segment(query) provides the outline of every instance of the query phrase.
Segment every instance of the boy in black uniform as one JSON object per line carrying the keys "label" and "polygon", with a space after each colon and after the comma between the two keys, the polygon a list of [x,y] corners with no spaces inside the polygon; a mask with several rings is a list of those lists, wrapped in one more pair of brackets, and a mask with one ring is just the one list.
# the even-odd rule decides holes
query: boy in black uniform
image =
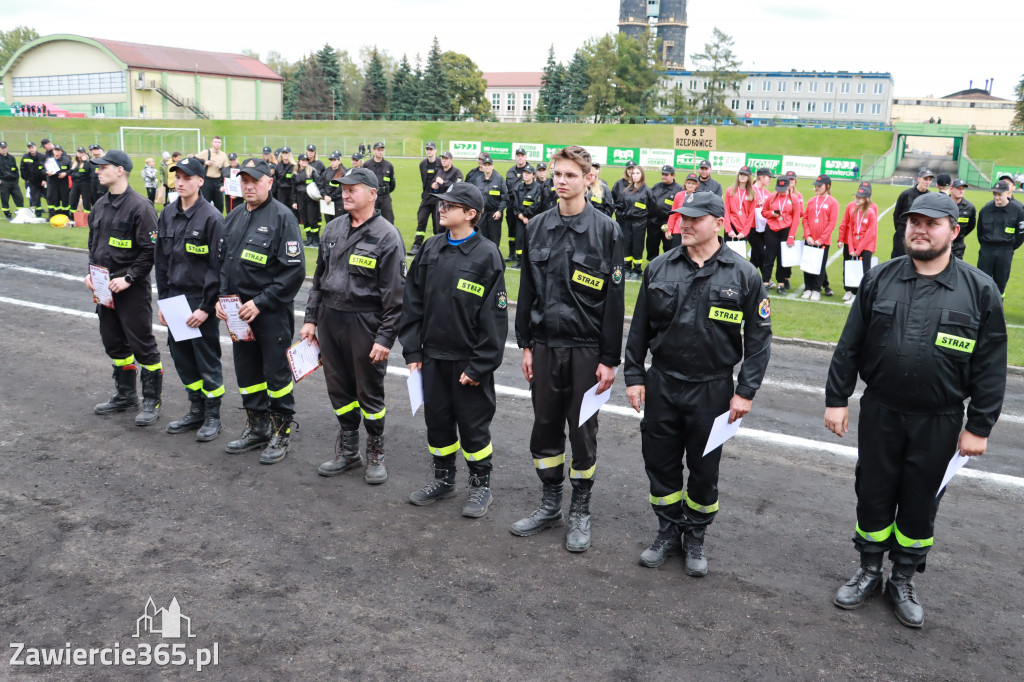
{"label": "boy in black uniform", "polygon": [[964,197],[968,183],[961,179],[956,179],[951,183],[950,194],[959,209],[958,223],[960,228],[952,246],[952,252],[955,257],[963,259],[966,248],[965,241],[966,236],[973,232],[976,226],[977,216],[977,210],[973,203]]}
{"label": "boy in black uniform", "polygon": [[506,171],[505,184],[510,197],[506,214],[506,225],[508,232],[507,236],[509,252],[505,262],[514,262],[517,258],[515,253],[523,248],[516,245],[516,237],[519,221],[516,214],[516,207],[513,199],[518,186],[522,182],[523,174],[523,168],[527,165],[527,161],[525,149],[519,148],[514,153],[515,165]]}
{"label": "boy in black uniform", "polygon": [[[205,442],[213,440],[220,433],[220,405],[224,392],[218,320],[215,315],[219,292],[220,269],[223,246],[223,217],[200,195],[206,168],[200,160],[193,157],[182,159],[167,170],[176,176],[175,189],[179,197],[161,212],[157,222],[157,237],[154,258],[158,300],[184,294],[193,312],[185,324],[201,331],[200,338],[176,341],[168,330],[168,345],[176,370],[186,389],[190,407],[185,416],[168,424],[167,433],[177,434],[199,429],[195,440]],[[167,325],[161,312],[160,322]]]}
{"label": "boy in black uniform", "polygon": [[522,168],[522,181],[516,188],[514,192],[515,210],[517,220],[515,233],[516,241],[515,261],[513,267],[517,268],[521,267],[522,251],[526,226],[533,217],[541,212],[544,198],[544,187],[535,181],[535,169],[528,164]]}
{"label": "boy in black uniform", "polygon": [[[287,455],[294,412],[293,377],[286,355],[294,330],[294,299],[305,278],[304,256],[298,224],[290,210],[271,196],[272,183],[269,165],[261,159],[250,158],[241,165],[240,175],[245,205],[229,214],[225,221],[223,257],[220,276],[220,295],[239,295],[242,302],[238,317],[252,327],[254,341],[233,341],[234,368],[243,405],[247,413],[247,425],[239,439],[228,443],[226,449],[229,454],[238,454],[266,445],[259,462],[272,465]],[[218,301],[216,305],[217,318],[227,320],[226,314]]]}
{"label": "boy in black uniform", "polygon": [[993,278],[1001,294],[1005,292],[1005,288],[1010,275],[1014,253],[1024,242],[1024,207],[1018,202],[1013,202],[1011,185],[1006,180],[1000,180],[992,187],[993,199],[978,211],[977,234],[979,245],[978,268]]}
{"label": "boy in black uniform", "polygon": [[[860,376],[867,385],[860,403],[856,476],[857,522],[853,541],[861,556],[861,568],[839,589],[833,602],[842,609],[855,609],[881,588],[883,556],[887,550],[894,566],[884,590],[893,603],[897,620],[909,627],[922,627],[925,616],[912,580],[915,572],[923,572],[933,538],[941,482],[954,450],[967,457],[985,454],[988,437],[1000,413],[1006,384],[1007,338],[1000,294],[988,275],[950,255],[959,212],[950,196],[932,193],[918,197],[904,215],[906,255],[871,268],[865,275],[832,359],[826,386],[825,426],[841,438],[848,430],[848,400]],[[967,422],[963,428],[964,402],[968,397]]]}
{"label": "boy in black uniform", "polygon": [[13,217],[9,207],[9,199],[13,198],[15,208],[24,208],[24,201],[19,184],[19,174],[18,161],[7,150],[8,146],[5,141],[0,141],[0,201],[5,217],[9,220]]}
{"label": "boy in black uniform", "polygon": [[544,212],[526,226],[523,253],[523,266],[515,326],[518,345],[523,349],[522,371],[531,388],[535,418],[530,445],[534,464],[543,485],[542,505],[529,516],[514,523],[510,531],[517,536],[529,536],[560,524],[565,458],[565,426],[568,421],[572,457],[569,475],[573,490],[565,549],[579,553],[589,548],[591,539],[589,506],[596,468],[597,414],[578,426],[583,394],[597,382],[599,394],[611,388],[620,359],[624,313],[623,246],[617,224],[596,210],[586,198],[585,189],[593,181],[590,154],[580,146],[570,146],[556,152],[552,159],[552,174],[560,200],[555,210]]}
{"label": "boy in black uniform", "polygon": [[367,468],[363,479],[369,484],[382,484],[387,478],[384,457],[384,429],[386,412],[384,386],[388,357],[398,333],[406,271],[405,250],[399,231],[375,209],[377,178],[370,170],[352,169],[342,180],[346,213],[328,224],[323,235],[300,335],[304,339],[318,338],[328,393],[340,426],[335,458],[320,465],[318,474],[331,477],[363,464],[359,454],[359,428],[361,417],[367,432]]}
{"label": "boy in black uniform", "polygon": [[[650,487],[650,502],[659,522],[659,531],[650,548],[641,553],[640,564],[651,567],[662,565],[667,554],[684,549],[686,574],[697,578],[708,573],[703,544],[705,533],[719,509],[718,480],[722,446],[703,455],[715,419],[728,410],[730,423],[748,414],[769,362],[772,335],[769,302],[757,268],[725,246],[719,235],[725,222],[723,198],[708,192],[691,193],[675,212],[682,216],[681,245],[652,260],[644,274],[627,341],[624,369],[628,400],[637,412],[645,409],[641,428],[642,450]],[[735,391],[732,376],[734,366],[742,360]],[[650,370],[644,370],[648,349],[654,355]],[[683,482],[684,459],[690,473],[684,489]]]}
{"label": "boy in black uniform", "polygon": [[[340,216],[344,211],[341,180],[348,171],[341,162],[341,152],[336,150],[329,156],[329,166],[317,181],[323,201],[334,207],[334,218]],[[315,230],[312,234],[312,241],[310,246],[319,247],[320,241],[320,232]]]}
{"label": "boy in black uniform", "polygon": [[428,448],[433,456],[434,480],[410,495],[410,503],[421,506],[455,495],[456,454],[461,447],[470,472],[470,493],[462,511],[463,516],[478,518],[484,516],[491,502],[490,479],[493,446],[489,432],[496,405],[493,373],[501,364],[507,332],[507,301],[501,256],[497,246],[474,231],[485,208],[481,192],[470,183],[457,183],[440,197],[440,219],[448,234],[431,237],[414,260],[407,283],[399,333],[405,360],[411,371],[422,371]]}
{"label": "boy in black uniform", "polygon": [[291,209],[298,221],[298,210],[292,207],[292,199],[294,184],[294,175],[296,171],[296,166],[292,161],[290,146],[281,148],[278,162],[274,170],[274,179],[273,190],[274,198]]}
{"label": "boy in black uniform", "polygon": [[375,206],[383,218],[392,224],[395,223],[391,194],[395,191],[396,186],[394,166],[384,158],[385,146],[383,142],[376,142],[373,146],[373,157],[362,165],[377,177],[378,192]]}
{"label": "boy in black uniform", "polygon": [[711,177],[712,166],[708,160],[702,159],[699,164],[698,192],[710,192],[715,194],[720,197],[724,196],[721,184]]}
{"label": "boy in black uniform", "polygon": [[29,205],[34,211],[37,218],[42,217],[42,202],[45,192],[43,186],[46,179],[46,174],[43,168],[45,156],[38,152],[34,143],[29,142],[27,146],[27,153],[22,157],[20,167],[20,174],[26,185],[26,190],[29,196]]}
{"label": "boy in black uniform", "polygon": [[665,239],[668,218],[672,210],[675,196],[678,192],[683,191],[683,187],[675,180],[675,168],[671,165],[664,165],[661,169],[661,182],[650,186],[652,201],[648,208],[648,219],[646,243],[646,250],[648,262],[652,260],[661,252],[663,245],[666,252],[670,243]]}
{"label": "boy in black uniform", "polygon": [[904,217],[915,200],[921,196],[928,193],[930,185],[934,179],[934,175],[928,168],[921,168],[918,174],[916,184],[900,193],[895,204],[893,215],[894,227],[893,245],[891,258],[904,255],[905,251],[904,242],[904,235],[906,227],[906,218]]}
{"label": "boy in black uniform", "polygon": [[541,162],[536,165],[536,181],[543,187],[541,206],[538,213],[544,212],[549,209],[557,203],[557,196],[552,179],[548,175],[548,167],[546,163]]}
{"label": "boy in black uniform", "polygon": [[54,145],[52,150],[53,156],[51,157],[57,164],[58,170],[51,173],[47,170],[46,193],[50,219],[57,215],[63,215],[71,219],[70,204],[70,181],[69,176],[71,163],[69,158],[64,152],[62,146]]}
{"label": "boy in black uniform", "polygon": [[416,255],[419,251],[426,236],[426,229],[428,217],[432,224],[433,234],[438,234],[437,216],[435,212],[435,196],[432,185],[437,172],[441,168],[441,164],[436,155],[436,145],[432,142],[427,142],[425,148],[427,157],[419,163],[419,170],[422,188],[421,201],[417,211],[417,223],[414,241],[409,255]]}
{"label": "boy in black uniform", "polygon": [[[98,200],[89,215],[89,262],[109,270],[109,287],[113,295],[114,308],[97,305],[101,338],[106,352],[113,362],[116,393],[108,402],[95,405],[95,413],[104,415],[123,411],[138,404],[136,389],[137,359],[142,367],[142,407],[135,420],[137,426],[146,426],[155,423],[159,415],[163,371],[157,344],[152,332],[152,306],[149,274],[153,264],[154,241],[157,233],[156,214],[153,205],[129,186],[128,177],[133,167],[131,159],[121,150],[112,150],[97,160],[99,181],[110,190]],[[93,290],[92,277],[86,276],[86,285]]]}
{"label": "boy in black uniform", "polygon": [[477,187],[484,199],[485,203],[482,216],[476,226],[477,230],[482,236],[491,241],[500,248],[500,238],[502,214],[508,204],[509,200],[504,179],[493,172],[493,161],[489,155],[484,155],[481,161],[481,170],[477,172],[471,172],[465,181]]}

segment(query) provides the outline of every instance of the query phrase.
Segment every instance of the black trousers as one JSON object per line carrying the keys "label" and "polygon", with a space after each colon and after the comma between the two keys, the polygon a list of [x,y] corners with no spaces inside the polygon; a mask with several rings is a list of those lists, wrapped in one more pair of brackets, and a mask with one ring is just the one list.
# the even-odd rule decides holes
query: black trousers
{"label": "black trousers", "polygon": [[305,237],[309,237],[312,233],[319,233],[321,216],[319,202],[318,202],[306,196],[298,195],[297,200],[300,226],[301,226]]}
{"label": "black trousers", "polygon": [[114,309],[97,305],[101,339],[106,353],[115,363],[133,357],[142,365],[151,370],[160,364],[160,354],[152,329],[152,295],[148,279],[138,279],[126,290],[113,294]]}
{"label": "black trousers", "polygon": [[428,218],[432,224],[433,234],[437,234],[444,229],[440,227],[439,217],[437,213],[437,203],[432,196],[422,198],[417,211],[417,225],[414,240],[414,245],[421,245],[427,235],[426,229]]}
{"label": "black trousers", "polygon": [[762,279],[766,282],[772,280],[772,271],[774,267],[776,274],[776,282],[781,283],[789,280],[792,268],[782,266],[781,253],[781,246],[786,243],[789,232],[788,228],[776,232],[767,227],[764,233],[765,246],[764,253],[764,260],[761,267]]}
{"label": "black trousers", "polygon": [[762,269],[765,259],[765,234],[769,228],[765,228],[765,231],[759,232],[752,230],[748,235],[747,240],[750,247],[750,261],[758,270]]}
{"label": "black trousers", "polygon": [[[187,390],[190,401],[197,400],[203,397],[210,399],[218,398],[224,395],[225,391],[223,380],[219,334],[219,320],[212,313],[199,328],[202,335],[198,338],[181,341],[174,340],[172,332],[168,331],[168,348],[175,365],[176,372]],[[188,297],[190,307],[195,311],[201,302],[199,298]]]}
{"label": "black trousers", "polygon": [[619,221],[622,232],[626,267],[638,270],[642,269],[644,241],[646,233],[646,219],[640,218],[624,218]]}
{"label": "black trousers", "polygon": [[670,248],[674,248],[680,246],[681,246],[681,234],[676,233],[671,235],[671,239],[669,241]]}
{"label": "black trousers", "polygon": [[561,483],[564,479],[565,447],[567,421],[572,453],[569,479],[574,489],[588,490],[592,488],[596,465],[596,446],[598,427],[598,414],[592,417],[580,427],[578,424],[583,394],[597,383],[596,373],[599,362],[598,348],[569,348],[553,347],[537,344],[533,352],[533,365],[534,377],[531,383],[531,395],[535,418],[531,436],[530,447],[535,467],[542,483]]}
{"label": "black trousers", "polygon": [[[827,278],[826,268],[830,249],[830,246],[823,246],[824,251],[820,273],[816,275],[807,273],[804,273],[805,285],[805,289],[811,291],[820,291]],[[805,244],[805,248],[820,248],[818,247],[809,247]]]}
{"label": "black trousers", "polygon": [[0,186],[0,204],[6,217],[12,217],[9,206],[9,200],[12,199],[16,208],[24,208],[24,200],[21,189],[17,181],[10,182],[4,181]]}
{"label": "black trousers", "polygon": [[381,216],[391,223],[395,225],[395,217],[392,204],[392,198],[390,194],[382,196],[379,193],[374,206],[381,212]]}
{"label": "black trousers", "polygon": [[46,195],[50,218],[59,214],[71,217],[70,208],[70,192],[69,181],[66,177],[62,179],[52,176],[47,182]]}
{"label": "black trousers", "polygon": [[[862,251],[857,258],[863,262],[863,271],[865,276],[871,267],[873,252]],[[852,260],[848,245],[843,244],[843,250],[844,260]],[[849,291],[855,294],[859,291],[859,287],[845,287],[845,272],[844,270],[844,287],[846,291]]]}
{"label": "black trousers", "polygon": [[371,312],[341,312],[325,306],[317,323],[317,332],[329,398],[336,414],[342,431],[358,430],[361,420],[368,435],[378,436],[383,434],[386,414],[384,384],[387,362],[373,363],[369,357],[379,326],[379,314]]}
{"label": "black trousers", "polygon": [[665,238],[665,234],[660,227],[667,221],[658,220],[657,222],[648,222],[646,233],[646,252],[648,261],[652,261],[659,253],[668,248],[668,242]]}
{"label": "black trousers", "polygon": [[500,249],[500,238],[502,226],[501,216],[496,220],[492,218],[494,211],[488,213],[485,208],[484,215],[478,224],[477,228],[481,235],[490,240]]}
{"label": "black trousers", "polygon": [[1004,293],[1011,271],[1014,250],[1012,246],[996,247],[980,245],[977,267],[994,279],[1000,293]]}
{"label": "black trousers", "polygon": [[[702,456],[715,419],[728,409],[733,392],[732,377],[706,382],[689,382],[678,380],[653,367],[647,372],[645,414],[641,424],[641,441],[645,467],[650,483],[650,502],[656,515],[675,524],[698,537],[703,537],[705,529],[713,520],[719,508],[718,481],[722,446]],[[684,461],[690,473],[684,487]]]}
{"label": "black trousers", "polygon": [[238,341],[233,343],[233,355],[236,378],[244,409],[261,413],[271,412],[293,416],[295,401],[293,392],[294,386],[292,373],[286,357],[286,350],[292,343],[294,328],[293,304],[282,309],[261,311],[257,317],[249,322],[255,338],[251,341]]}
{"label": "black trousers", "polygon": [[914,566],[923,571],[925,558],[933,542],[934,522],[940,500],[936,496],[947,466],[956,449],[963,418],[963,406],[959,405],[938,413],[910,414],[890,410],[865,395],[862,399],[858,428],[858,460],[855,471],[855,488],[857,496],[857,528],[853,541],[858,550],[864,553],[882,553],[888,550],[894,563]]}
{"label": "black trousers", "polygon": [[42,213],[42,201],[46,195],[46,191],[42,186],[41,182],[26,182],[26,188],[29,198],[30,207],[34,209],[36,217],[41,217]]}
{"label": "black trousers", "polygon": [[84,210],[87,214],[91,211],[93,200],[91,188],[91,183],[80,182],[77,184],[73,184],[70,191],[69,206],[71,211],[73,212],[78,210],[79,201],[81,201]]}
{"label": "black trousers", "polygon": [[891,258],[895,258],[899,256],[905,255],[905,228],[903,229],[897,229],[893,237],[893,245]]}
{"label": "black trousers", "polygon": [[215,178],[207,178],[202,186],[200,191],[205,200],[212,203],[219,212],[223,213],[224,205],[223,199],[224,195],[221,191],[223,185],[220,177]]}
{"label": "black trousers", "polygon": [[493,374],[481,378],[479,386],[462,385],[459,380],[466,367],[466,362],[447,361],[424,357],[422,371],[424,398],[424,413],[427,430],[428,449],[433,456],[435,469],[455,469],[455,454],[461,448],[469,470],[474,475],[488,474],[491,470],[493,449],[490,432],[490,425],[496,410],[496,400]]}
{"label": "black trousers", "polygon": [[[510,258],[515,258],[517,246],[516,242],[517,230],[517,226],[520,222],[513,208],[510,207],[506,209],[505,216],[507,233],[508,249],[508,254]],[[519,250],[523,250],[520,245]],[[510,204],[512,199],[510,195]]]}

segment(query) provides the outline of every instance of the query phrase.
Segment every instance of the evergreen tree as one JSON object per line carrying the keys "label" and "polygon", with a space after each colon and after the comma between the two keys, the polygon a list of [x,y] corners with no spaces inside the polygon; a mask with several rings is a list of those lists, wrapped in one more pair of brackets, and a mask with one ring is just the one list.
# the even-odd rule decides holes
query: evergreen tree
{"label": "evergreen tree", "polygon": [[716,27],[713,30],[713,42],[706,44],[702,53],[691,55],[694,77],[707,79],[708,84],[707,89],[700,94],[698,102],[699,115],[715,117],[719,116],[730,117],[736,115],[726,104],[726,99],[731,95],[738,95],[739,87],[745,76],[738,71],[741,63],[732,51],[733,39]]}
{"label": "evergreen tree", "polygon": [[541,86],[537,108],[538,116],[559,116],[564,112],[565,100],[563,88],[565,76],[565,69],[561,64],[555,61],[553,45],[549,49],[547,62],[542,75]]}
{"label": "evergreen tree", "polygon": [[322,78],[321,85],[328,95],[328,105],[323,111],[336,114],[345,112],[345,92],[341,75],[341,64],[339,52],[326,43],[315,55],[315,61]]}
{"label": "evergreen tree", "polygon": [[418,84],[407,58],[404,54],[393,79],[390,106],[391,114],[407,114],[415,112]]}
{"label": "evergreen tree", "polygon": [[366,67],[364,80],[365,86],[363,92],[363,97],[360,107],[361,113],[384,114],[388,112],[388,87],[383,65],[378,49],[374,48],[370,54],[369,62]]}
{"label": "evergreen tree", "polygon": [[325,115],[330,116],[332,105],[331,91],[324,86],[327,77],[320,65],[320,61],[314,56],[306,59],[301,66],[294,81],[294,97],[292,105],[295,118],[323,119]]}
{"label": "evergreen tree", "polygon": [[563,82],[564,96],[563,106],[557,115],[567,116],[581,113],[586,105],[590,83],[588,72],[590,64],[587,48],[578,48],[566,70]]}
{"label": "evergreen tree", "polygon": [[295,108],[295,103],[297,99],[299,88],[299,83],[305,80],[309,58],[302,58],[294,68],[291,74],[285,77],[283,101],[283,114],[285,119],[289,119],[294,118]]}
{"label": "evergreen tree", "polygon": [[423,78],[419,101],[419,110],[425,113],[444,116],[451,113],[452,103],[448,77],[442,61],[442,52],[436,35],[428,56]]}
{"label": "evergreen tree", "polygon": [[1015,88],[1016,102],[1016,112],[1013,120],[1010,127],[1017,130],[1024,130],[1024,76]]}

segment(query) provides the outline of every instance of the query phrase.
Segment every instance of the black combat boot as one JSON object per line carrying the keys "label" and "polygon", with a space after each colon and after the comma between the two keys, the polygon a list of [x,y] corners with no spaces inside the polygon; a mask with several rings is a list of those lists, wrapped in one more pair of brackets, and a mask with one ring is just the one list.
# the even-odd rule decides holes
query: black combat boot
{"label": "black combat boot", "polygon": [[272,435],[271,426],[268,414],[247,409],[247,424],[238,440],[230,441],[226,447],[226,452],[230,454],[238,454],[267,445],[271,439]]}
{"label": "black combat boot", "polygon": [[367,463],[366,470],[364,474],[364,480],[371,485],[379,485],[386,481],[388,475],[384,463],[385,454],[384,447],[384,436],[383,434],[376,436],[372,435],[368,435],[367,442]]}
{"label": "black combat boot", "polygon": [[663,564],[668,556],[677,555],[681,552],[681,533],[677,524],[669,520],[659,517],[659,530],[651,546],[643,551],[639,560],[640,564],[647,567],[657,567]]}
{"label": "black combat boot", "polygon": [[706,575],[708,571],[708,563],[704,551],[704,537],[702,531],[699,536],[691,530],[684,531],[683,545],[684,562],[684,571],[688,576],[695,577],[702,577]]}
{"label": "black combat boot", "polygon": [[446,499],[455,495],[456,491],[455,481],[456,477],[456,469],[453,462],[451,467],[439,467],[435,462],[434,467],[434,478],[422,488],[410,494],[409,500],[413,505],[424,506],[441,499]]}
{"label": "black combat boot", "polygon": [[205,398],[205,411],[203,424],[196,434],[196,440],[200,442],[208,442],[214,440],[219,434],[221,429],[220,410],[221,398]]}
{"label": "black combat boot", "polygon": [[99,415],[105,415],[120,412],[138,406],[139,402],[136,387],[137,370],[115,367],[113,373],[115,384],[115,393],[107,402],[98,404],[94,408],[94,412]]}
{"label": "black combat boot", "polygon": [[202,395],[197,391],[189,391],[189,410],[187,414],[180,419],[170,422],[166,428],[167,433],[174,434],[179,434],[198,429],[199,427],[203,425],[205,412]]}
{"label": "black combat boot", "polygon": [[590,513],[589,507],[592,490],[582,490],[574,488],[572,492],[568,522],[568,529],[565,546],[568,551],[576,553],[586,551],[591,545]]}
{"label": "black combat boot", "polygon": [[525,537],[534,535],[543,530],[561,525],[563,520],[563,514],[561,509],[563,493],[563,483],[543,483],[542,500],[540,506],[530,515],[514,523],[510,530],[513,535]]}
{"label": "black combat boot", "polygon": [[338,475],[348,470],[362,466],[363,462],[359,453],[360,435],[358,430],[340,431],[336,441],[335,451],[336,455],[333,459],[323,463],[318,467],[317,472],[322,476],[328,477]]}
{"label": "black combat boot", "polygon": [[893,568],[885,587],[886,594],[892,602],[897,620],[905,626],[913,628],[919,628],[923,626],[924,618],[924,609],[917,597],[913,579],[916,567],[912,565],[894,564]]}
{"label": "black combat boot", "polygon": [[143,368],[141,373],[142,401],[142,407],[135,420],[135,424],[140,427],[152,425],[158,420],[160,410],[162,386],[163,370],[148,370]]}
{"label": "black combat boot", "polygon": [[883,553],[861,553],[861,566],[848,582],[839,588],[834,599],[834,604],[841,608],[849,610],[859,608],[869,598],[881,590],[882,586],[882,569]]}
{"label": "black combat boot", "polygon": [[284,459],[288,451],[292,426],[296,424],[291,415],[272,412],[269,417],[271,425],[272,435],[270,441],[260,457],[260,464],[274,464]]}
{"label": "black combat boot", "polygon": [[474,474],[470,476],[470,492],[462,510],[462,515],[471,518],[479,518],[485,515],[493,499],[490,489],[490,473],[486,474]]}

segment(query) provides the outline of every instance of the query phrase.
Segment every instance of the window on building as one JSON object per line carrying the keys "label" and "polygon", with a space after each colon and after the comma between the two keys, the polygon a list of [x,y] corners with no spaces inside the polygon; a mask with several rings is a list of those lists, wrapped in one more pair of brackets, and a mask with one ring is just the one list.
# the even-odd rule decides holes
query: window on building
{"label": "window on building", "polygon": [[740,100],[736,99],[732,99],[734,100],[731,100],[730,108],[737,111],[740,109]]}
{"label": "window on building", "polygon": [[786,90],[786,82],[780,80],[778,83],[778,91],[781,92],[785,92]]}
{"label": "window on building", "polygon": [[863,82],[858,82],[856,90],[857,94],[865,94],[867,90],[867,84]]}
{"label": "window on building", "polygon": [[754,100],[746,100],[746,110],[749,111],[753,111],[755,107],[755,105]]}
{"label": "window on building", "polygon": [[94,115],[105,115],[105,105],[95,105],[94,108]]}
{"label": "window on building", "polygon": [[500,93],[492,93],[491,98],[491,105],[492,111],[500,111],[501,99]]}
{"label": "window on building", "polygon": [[877,103],[873,103],[871,107],[871,114],[876,116],[881,114],[881,104]]}
{"label": "window on building", "polygon": [[840,90],[840,94],[848,94],[850,91],[850,83],[848,82],[842,82],[841,85]]}
{"label": "window on building", "polygon": [[797,93],[802,92],[802,85],[803,85],[802,81],[797,81],[793,83],[793,92]]}
{"label": "window on building", "polygon": [[874,88],[873,90],[874,94],[879,95],[883,93],[883,84],[881,83],[876,83],[874,84]]}
{"label": "window on building", "polygon": [[765,80],[762,84],[762,91],[767,92],[771,90],[771,82],[767,80]]}
{"label": "window on building", "polygon": [[681,90],[683,87],[683,82],[678,80],[676,81],[675,82],[675,88]]}
{"label": "window on building", "polygon": [[776,102],[776,110],[780,112],[784,112],[785,110],[785,101],[780,100]]}
{"label": "window on building", "polygon": [[801,103],[799,101],[795,101],[791,103],[791,107],[792,111],[797,112],[799,112],[801,107]]}
{"label": "window on building", "polygon": [[697,80],[692,78],[689,82],[689,89],[692,91],[697,90]]}
{"label": "window on building", "polygon": [[506,110],[509,112],[515,112],[515,93],[508,93],[506,101]]}
{"label": "window on building", "polygon": [[813,101],[808,101],[807,104],[806,110],[808,113],[812,113],[816,111],[816,105],[817,103]]}
{"label": "window on building", "polygon": [[705,90],[707,90],[709,85],[709,81],[708,80],[704,80],[702,84],[702,88]]}
{"label": "window on building", "polygon": [[823,102],[822,105],[822,113],[831,113],[832,111],[832,103],[830,102]]}
{"label": "window on building", "polygon": [[848,103],[844,102],[840,102],[842,103],[839,103],[838,113],[843,114],[847,114],[848,112]]}
{"label": "window on building", "polygon": [[124,72],[108,72],[106,73],[74,74],[49,76],[17,77],[12,79],[12,98],[26,97],[92,94],[107,94],[124,93],[126,89],[126,78]]}
{"label": "window on building", "polygon": [[827,94],[829,93],[833,93],[834,89],[834,83],[832,82],[825,82],[824,85],[823,92]]}
{"label": "window on building", "polygon": [[865,109],[865,105],[862,103],[856,103],[855,106],[855,114],[863,114]]}
{"label": "window on building", "polygon": [[532,93],[524,93],[522,97],[522,108],[524,112],[528,112],[532,110]]}
{"label": "window on building", "polygon": [[762,100],[761,103],[761,111],[765,112],[770,111],[770,102],[766,100]]}
{"label": "window on building", "polygon": [[808,83],[808,92],[812,93],[816,93],[818,90],[818,84],[816,81],[812,81]]}
{"label": "window on building", "polygon": [[752,91],[755,89],[755,85],[754,81],[750,80],[749,79],[746,83],[746,90],[748,91]]}

